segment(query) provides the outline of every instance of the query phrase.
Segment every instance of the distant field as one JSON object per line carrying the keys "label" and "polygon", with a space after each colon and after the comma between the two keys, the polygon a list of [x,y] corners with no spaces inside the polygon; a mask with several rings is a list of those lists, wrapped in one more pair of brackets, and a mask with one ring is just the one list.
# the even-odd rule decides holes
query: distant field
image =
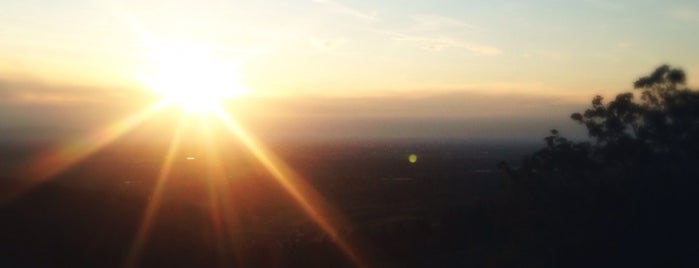
{"label": "distant field", "polygon": [[[345,224],[337,227],[344,236],[362,247],[375,262],[400,265],[402,256],[408,259],[452,258],[446,246],[442,227],[445,215],[490,198],[502,184],[502,175],[495,167],[500,160],[515,162],[534,148],[527,145],[407,142],[391,142],[278,144],[271,147],[320,197],[324,203],[344,219]],[[257,266],[273,259],[283,266],[331,264],[347,264],[328,239],[257,161],[236,143],[218,148],[224,173],[212,174],[209,170],[211,160],[198,146],[185,146],[175,160],[143,259],[145,264],[158,265],[181,263],[192,265],[222,265],[239,262]],[[107,147],[1,207],[3,216],[1,246],[6,255],[0,259],[0,264],[45,266],[49,264],[119,266],[127,254],[148,202],[152,199],[165,148],[161,146],[139,146],[123,143]],[[7,146],[3,152],[3,169],[15,170],[40,147]],[[227,206],[219,216],[228,229],[217,225],[210,212],[218,206]],[[225,195],[226,202],[211,202],[211,180],[215,180],[216,193]],[[14,188],[14,183],[22,183],[22,178],[4,177],[2,183]],[[412,153],[418,158],[412,164],[408,158]],[[419,249],[425,252],[416,255],[409,252]],[[391,242],[399,237],[404,240]]]}

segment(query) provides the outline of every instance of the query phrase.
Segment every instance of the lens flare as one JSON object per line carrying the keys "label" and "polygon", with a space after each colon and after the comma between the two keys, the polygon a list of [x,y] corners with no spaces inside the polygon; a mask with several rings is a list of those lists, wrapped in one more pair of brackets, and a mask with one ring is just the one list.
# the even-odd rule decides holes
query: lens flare
{"label": "lens flare", "polygon": [[308,216],[312,220],[322,229],[343,252],[357,267],[367,267],[356,251],[339,233],[335,226],[331,221],[327,207],[324,211],[321,206],[321,198],[307,185],[288,167],[282,161],[278,159],[269,151],[264,148],[253,136],[249,134],[236,122],[222,110],[218,110],[216,113],[226,126],[247,148],[254,156],[270,173],[274,178],[291,196]]}
{"label": "lens flare", "polygon": [[140,258],[140,256],[146,243],[157,212],[161,204],[164,188],[168,179],[179,148],[182,131],[184,125],[182,121],[180,121],[171,141],[158,177],[157,178],[156,185],[145,210],[142,221],[139,228],[123,267],[127,268],[136,267]]}

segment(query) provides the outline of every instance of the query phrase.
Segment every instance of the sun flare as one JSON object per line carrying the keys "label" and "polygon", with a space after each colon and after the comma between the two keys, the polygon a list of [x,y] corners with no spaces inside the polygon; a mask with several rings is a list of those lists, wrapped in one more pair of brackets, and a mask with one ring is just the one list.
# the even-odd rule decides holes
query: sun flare
{"label": "sun flare", "polygon": [[207,46],[199,45],[174,44],[165,46],[160,46],[151,53],[152,72],[145,79],[148,87],[159,95],[167,102],[179,106],[187,112],[200,114],[209,113],[216,109],[227,99],[245,94],[249,91],[242,83],[240,77],[239,62],[225,60],[216,54],[214,50]]}

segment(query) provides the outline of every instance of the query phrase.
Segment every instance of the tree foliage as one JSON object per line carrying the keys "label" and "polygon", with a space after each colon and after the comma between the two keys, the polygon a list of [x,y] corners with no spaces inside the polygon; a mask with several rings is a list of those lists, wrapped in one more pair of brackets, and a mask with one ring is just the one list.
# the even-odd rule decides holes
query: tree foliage
{"label": "tree foliage", "polygon": [[[545,147],[526,157],[520,167],[514,169],[504,162],[499,165],[509,177],[503,200],[508,200],[497,209],[509,216],[500,221],[507,226],[516,226],[521,231],[518,248],[539,247],[543,244],[553,249],[557,266],[596,266],[600,264],[615,266],[672,267],[695,267],[698,261],[699,249],[695,242],[699,237],[699,217],[694,213],[699,202],[699,92],[686,88],[686,74],[680,69],[662,65],[646,76],[640,78],[633,84],[634,91],[619,94],[608,103],[599,95],[592,99],[591,106],[581,113],[572,113],[571,119],[585,126],[591,139],[585,142],[574,142],[562,136],[555,129],[544,139]],[[537,252],[542,260],[551,252]]]}
{"label": "tree foliage", "polygon": [[573,142],[563,137],[555,130],[551,130],[551,135],[545,138],[546,147],[526,158],[521,168],[514,170],[502,165],[510,174],[529,177],[533,174],[554,173],[561,175],[581,175],[580,171],[598,169],[626,171],[640,170],[668,165],[691,170],[695,176],[699,158],[699,93],[686,87],[686,76],[682,70],[663,64],[650,74],[640,78],[633,83],[635,91],[618,94],[611,102],[605,103],[603,96],[596,96],[592,99],[591,106],[582,113],[574,113],[569,117],[587,128],[590,142]]}

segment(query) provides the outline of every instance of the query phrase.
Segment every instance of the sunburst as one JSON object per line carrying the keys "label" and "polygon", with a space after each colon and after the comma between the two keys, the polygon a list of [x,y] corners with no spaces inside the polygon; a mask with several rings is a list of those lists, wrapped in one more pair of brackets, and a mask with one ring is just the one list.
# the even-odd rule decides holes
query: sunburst
{"label": "sunburst", "polygon": [[187,113],[207,114],[218,108],[224,100],[249,93],[248,89],[241,81],[240,68],[240,62],[225,59],[211,46],[179,42],[171,42],[156,45],[149,54],[150,71],[143,79],[149,88],[158,94],[167,102],[181,107]]}
{"label": "sunburst", "polygon": [[[216,55],[215,51],[209,46],[170,44],[159,46],[150,57],[151,69],[143,77],[149,88],[161,96],[161,100],[145,111],[124,119],[103,130],[94,138],[90,138],[75,150],[68,152],[53,152],[38,158],[32,169],[41,168],[48,171],[38,175],[37,184],[50,178],[105,146],[148,120],[158,120],[153,116],[166,107],[171,105],[180,106],[186,114],[208,115],[200,117],[201,121],[217,120],[225,126],[231,135],[238,139],[292,198],[301,210],[325,232],[345,254],[351,260],[358,266],[365,266],[355,248],[350,245],[340,234],[337,227],[342,225],[338,214],[326,203],[322,201],[320,195],[279,158],[233,119],[225,110],[222,104],[225,100],[250,92],[241,81],[239,68],[240,62],[224,60]],[[175,159],[180,147],[182,128],[181,123],[179,128],[173,130],[174,135],[157,179],[157,184],[150,201],[143,212],[142,222],[123,265],[128,268],[138,266],[141,254],[144,249],[160,206],[164,188],[167,183]],[[221,216],[227,213],[239,213],[221,208],[218,203],[226,204],[226,194],[210,181],[209,190],[212,220],[217,224],[215,229],[221,232],[223,228],[231,228],[222,223]],[[214,161],[210,166],[212,174],[222,174],[221,161],[215,150],[209,150],[209,160]],[[193,117],[183,116],[179,122],[184,122]],[[216,147],[215,143],[206,145]]]}

